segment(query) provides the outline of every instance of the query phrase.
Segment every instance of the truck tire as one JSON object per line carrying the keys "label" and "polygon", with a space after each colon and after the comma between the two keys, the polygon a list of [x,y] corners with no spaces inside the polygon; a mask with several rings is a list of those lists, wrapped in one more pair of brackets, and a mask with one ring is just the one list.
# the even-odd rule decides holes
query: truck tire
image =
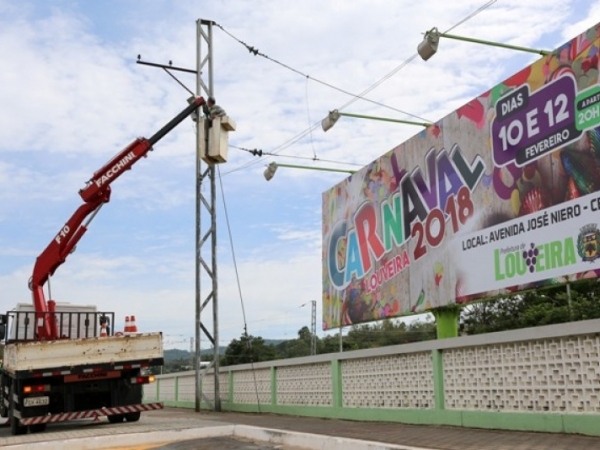
{"label": "truck tire", "polygon": [[10,409],[9,418],[11,429],[11,434],[16,436],[17,435],[22,435],[27,433],[27,426],[21,425],[20,420],[14,416],[15,406],[14,402],[13,389],[11,385],[10,394]]}
{"label": "truck tire", "polygon": [[127,422],[135,422],[139,421],[141,416],[141,412],[137,411],[138,412],[134,412],[125,414],[125,418]]}
{"label": "truck tire", "polygon": [[29,427],[31,432],[33,433],[37,432],[41,432],[45,431],[46,427],[46,424],[44,423],[40,424],[30,425]]}
{"label": "truck tire", "polygon": [[8,381],[7,377],[3,373],[0,367],[0,417],[4,418],[9,417],[9,408],[5,402],[6,395],[5,386]]}
{"label": "truck tire", "polygon": [[10,419],[11,429],[11,434],[15,436],[18,435],[22,435],[27,433],[27,427],[20,424],[20,420],[11,415]]}
{"label": "truck tire", "polygon": [[118,423],[122,423],[125,418],[125,415],[119,414],[115,415],[111,415],[107,416],[110,423],[113,424]]}

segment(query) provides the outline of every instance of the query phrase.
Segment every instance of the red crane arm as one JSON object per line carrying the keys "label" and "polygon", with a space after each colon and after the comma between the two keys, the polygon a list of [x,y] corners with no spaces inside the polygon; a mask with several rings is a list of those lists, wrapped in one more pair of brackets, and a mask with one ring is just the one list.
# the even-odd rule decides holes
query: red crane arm
{"label": "red crane arm", "polygon": [[146,155],[151,150],[152,146],[148,140],[144,138],[138,138],[114,157],[99,170],[95,172],[87,184],[79,193],[84,202],[93,202],[98,196],[102,196],[105,189],[122,174],[133,166],[138,160]]}
{"label": "red crane arm", "polygon": [[[66,259],[87,230],[87,225],[102,205],[110,201],[111,185],[122,173],[128,170],[140,159],[146,156],[155,144],[198,108],[205,104],[203,97],[197,97],[189,100],[190,105],[165,125],[149,139],[138,138],[121,151],[100,169],[96,171],[83,189],[79,193],[84,202],[73,214],[36,260],[29,286],[32,291],[33,302],[36,314],[36,325],[38,339],[59,339],[59,334],[53,315],[55,303],[51,300],[46,301],[43,288],[47,280]],[[87,223],[83,222],[92,214]]]}

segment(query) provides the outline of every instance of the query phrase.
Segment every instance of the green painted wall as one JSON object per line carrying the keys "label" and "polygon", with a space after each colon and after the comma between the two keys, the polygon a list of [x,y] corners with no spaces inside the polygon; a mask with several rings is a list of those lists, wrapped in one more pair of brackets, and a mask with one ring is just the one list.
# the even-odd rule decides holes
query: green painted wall
{"label": "green painted wall", "polygon": [[[580,334],[595,335],[600,327],[600,321],[590,321],[571,325],[549,326],[544,336],[538,327],[533,336],[531,331],[520,331],[513,335],[496,335],[485,339],[481,337],[461,338],[452,343],[450,339],[444,339],[444,343],[420,344],[414,352],[431,351],[433,374],[434,402],[429,409],[360,408],[344,407],[344,396],[342,379],[343,363],[345,359],[351,360],[355,356],[341,355],[319,355],[316,360],[319,364],[330,364],[332,406],[305,406],[280,404],[277,388],[277,375],[279,368],[314,363],[315,359],[302,361],[261,363],[270,370],[270,385],[271,401],[263,405],[233,403],[235,388],[234,373],[248,371],[247,367],[222,368],[222,374],[227,373],[229,401],[221,403],[224,411],[273,413],[277,414],[366,421],[379,421],[492,429],[563,433],[571,433],[600,436],[600,413],[521,412],[462,410],[448,409],[445,400],[444,369],[444,350],[454,348],[471,348],[497,342],[521,342],[531,339],[552,339]],[[195,401],[181,401],[182,377],[194,377],[191,373],[159,376],[155,387],[148,387],[148,392],[155,393],[159,402],[161,394],[161,378],[175,379],[175,401],[164,401],[166,407],[195,408]],[[448,310],[439,320],[448,326],[441,326],[444,335],[454,333],[455,320],[454,311]],[[377,349],[371,353],[365,352],[357,353],[356,358],[370,358],[382,356],[386,351],[393,352],[410,353],[414,350],[394,349],[385,350]],[[202,409],[211,409],[210,405],[203,402]],[[423,350],[423,345],[430,345],[427,350]]]}
{"label": "green painted wall", "polygon": [[[549,413],[544,414],[536,413],[516,413],[442,410],[432,409],[379,409],[305,406],[277,405],[258,405],[222,403],[222,409],[226,411],[256,413],[267,413],[287,415],[363,421],[397,422],[401,423],[423,425],[440,425],[475,428],[560,433],[571,433],[595,436],[600,436],[600,415],[572,415]],[[194,402],[175,402],[167,401],[164,406],[171,407],[194,408]],[[208,409],[209,405],[203,403],[203,408]]]}

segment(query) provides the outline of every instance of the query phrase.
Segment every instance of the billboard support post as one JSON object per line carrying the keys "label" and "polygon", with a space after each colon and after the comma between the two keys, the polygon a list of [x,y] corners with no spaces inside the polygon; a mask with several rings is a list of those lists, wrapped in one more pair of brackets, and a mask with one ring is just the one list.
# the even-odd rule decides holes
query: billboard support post
{"label": "billboard support post", "polygon": [[436,326],[437,339],[443,339],[447,338],[458,337],[459,323],[461,308],[452,306],[448,307],[444,307],[435,309],[432,312],[435,318]]}
{"label": "billboard support post", "polygon": [[571,294],[570,283],[567,283],[566,285],[566,289],[568,305],[570,319],[572,322],[573,318],[573,315],[572,298]]}
{"label": "billboard support post", "polygon": [[340,299],[339,312],[339,352],[342,353],[343,351],[343,333],[342,335],[343,327],[343,307],[342,302]]}

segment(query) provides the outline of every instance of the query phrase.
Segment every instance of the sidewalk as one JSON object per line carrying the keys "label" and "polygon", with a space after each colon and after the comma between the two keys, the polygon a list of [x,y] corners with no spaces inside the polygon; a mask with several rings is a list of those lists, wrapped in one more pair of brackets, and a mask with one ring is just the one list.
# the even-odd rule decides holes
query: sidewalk
{"label": "sidewalk", "polygon": [[[74,421],[49,425],[45,432],[11,437],[9,427],[0,427],[0,448],[59,450],[66,448],[76,449],[125,448],[136,449],[149,448],[182,449],[217,448],[221,450],[251,448],[237,440],[255,440],[260,449],[273,448],[271,438],[287,436],[297,440],[287,440],[288,445],[274,448],[291,448],[295,445],[324,450],[335,449],[339,450],[374,449],[365,442],[354,444],[343,439],[349,439],[393,445],[407,449],[412,448],[443,450],[600,450],[600,437],[545,433],[500,431],[424,425],[409,425],[397,423],[363,422],[277,415],[272,414],[196,412],[190,409],[167,408],[163,410],[144,413],[140,421],[132,423],[110,424],[106,419]],[[222,438],[229,438],[230,446],[224,445]]]}
{"label": "sidewalk", "polygon": [[342,437],[401,445],[446,450],[600,450],[600,437],[547,433],[521,432],[423,425],[409,425],[397,423],[357,422],[340,420],[285,416],[269,414],[237,413],[225,412],[221,413],[209,412],[194,413],[189,410],[170,409],[173,413],[180,412],[184,414],[197,414],[199,420],[231,423],[258,427]]}

